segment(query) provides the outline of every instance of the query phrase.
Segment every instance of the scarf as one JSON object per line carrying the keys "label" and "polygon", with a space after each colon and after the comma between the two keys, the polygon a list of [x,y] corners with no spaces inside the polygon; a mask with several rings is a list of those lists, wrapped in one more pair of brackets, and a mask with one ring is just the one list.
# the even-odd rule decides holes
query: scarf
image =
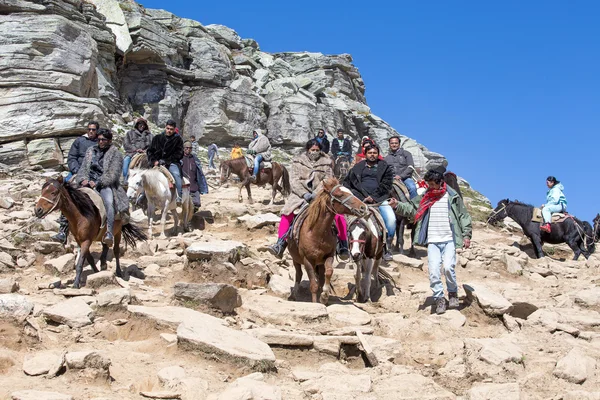
{"label": "scarf", "polygon": [[421,219],[427,210],[429,210],[435,202],[439,201],[447,192],[447,186],[444,181],[439,189],[429,189],[425,194],[421,200],[419,207],[415,216],[415,222]]}

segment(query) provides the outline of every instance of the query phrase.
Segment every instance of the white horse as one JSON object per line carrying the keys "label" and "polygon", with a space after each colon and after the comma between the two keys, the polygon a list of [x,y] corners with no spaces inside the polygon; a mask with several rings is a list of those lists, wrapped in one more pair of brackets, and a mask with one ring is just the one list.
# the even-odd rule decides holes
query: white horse
{"label": "white horse", "polygon": [[[129,185],[127,192],[128,198],[132,201],[136,199],[144,191],[148,202],[148,208],[147,212],[148,220],[149,237],[151,238],[153,234],[152,229],[152,222],[155,209],[161,210],[161,233],[159,238],[163,239],[166,238],[165,231],[166,216],[168,211],[171,211],[174,221],[174,232],[177,234],[179,219],[176,208],[176,188],[170,189],[168,180],[163,173],[158,170],[159,169],[136,169],[130,170],[128,179]],[[185,185],[182,191],[182,214],[183,230],[188,232],[190,223],[193,213],[193,203],[190,195],[189,186]]]}

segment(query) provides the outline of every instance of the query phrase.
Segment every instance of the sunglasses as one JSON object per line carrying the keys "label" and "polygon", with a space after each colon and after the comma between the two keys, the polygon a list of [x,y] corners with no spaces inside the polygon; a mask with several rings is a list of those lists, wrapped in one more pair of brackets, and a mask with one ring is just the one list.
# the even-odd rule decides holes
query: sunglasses
{"label": "sunglasses", "polygon": [[98,142],[107,142],[110,140],[106,138],[100,138],[99,137]]}
{"label": "sunglasses", "polygon": [[88,128],[88,131],[94,131],[94,132],[98,130],[94,128]]}

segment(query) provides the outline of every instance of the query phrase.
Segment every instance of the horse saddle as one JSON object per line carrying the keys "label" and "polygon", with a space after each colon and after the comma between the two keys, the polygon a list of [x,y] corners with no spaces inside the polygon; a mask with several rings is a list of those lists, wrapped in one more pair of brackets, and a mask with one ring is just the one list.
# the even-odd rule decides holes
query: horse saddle
{"label": "horse saddle", "polygon": [[[254,157],[253,157],[249,155],[244,155],[245,158],[247,166],[250,170],[254,170]],[[259,169],[271,169],[272,167],[272,162],[263,160],[260,163]]]}
{"label": "horse saddle", "polygon": [[385,244],[387,240],[387,231],[385,223],[377,206],[368,206],[371,213],[371,217],[370,217],[368,222],[371,229],[376,229],[378,236],[382,236]]}
{"label": "horse saddle", "polygon": [[[567,213],[553,213],[552,216],[551,222],[553,223],[557,223],[562,222],[571,216]],[[541,208],[534,208],[534,210],[532,218],[532,222],[535,222],[542,223],[543,221],[542,211]]]}
{"label": "horse saddle", "polygon": [[410,198],[410,193],[408,189],[404,183],[400,180],[398,180],[394,179],[393,184],[393,189],[398,199],[399,199],[404,202],[408,201]]}
{"label": "horse saddle", "polygon": [[[101,218],[101,226],[99,232],[101,232],[103,228],[105,228],[107,219],[106,210],[102,199],[99,193],[95,190],[91,188],[87,187],[78,188],[78,190],[86,194],[90,199],[99,213]],[[122,220],[123,224],[127,224],[129,220],[129,214],[122,215],[121,213],[117,212],[115,214],[115,220]],[[102,238],[96,238],[96,240],[100,240]],[[116,206],[113,207],[116,209]]]}
{"label": "horse saddle", "polygon": [[[294,240],[297,246],[298,245],[299,237],[300,230],[302,226],[308,215],[308,209],[311,204],[304,204],[297,213],[287,234],[287,241]],[[334,222],[332,225],[332,229],[337,233],[337,229]]]}
{"label": "horse saddle", "polygon": [[[161,165],[153,168],[158,168],[158,169],[167,179],[169,183],[169,188],[171,189],[175,187],[175,180],[173,176],[169,170],[165,166]],[[183,176],[182,181],[182,186],[185,187],[190,185],[189,179]]]}
{"label": "horse saddle", "polygon": [[129,166],[129,170],[131,170],[137,168],[142,168],[143,166],[144,160],[146,164],[148,163],[146,153],[136,153],[132,158],[130,163]]}

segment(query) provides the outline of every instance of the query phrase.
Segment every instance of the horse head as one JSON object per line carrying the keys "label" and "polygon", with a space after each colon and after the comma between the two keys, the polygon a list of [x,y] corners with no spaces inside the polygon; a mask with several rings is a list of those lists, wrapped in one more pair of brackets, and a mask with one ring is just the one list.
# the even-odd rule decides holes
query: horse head
{"label": "horse head", "polygon": [[510,202],[510,200],[508,199],[504,199],[500,201],[499,201],[497,206],[492,212],[488,218],[487,223],[490,224],[495,224],[508,216],[507,213],[506,208]]}
{"label": "horse head", "polygon": [[230,174],[230,170],[229,163],[226,161],[221,163],[220,168],[220,184],[222,185],[226,183],[228,179]]}
{"label": "horse head", "polygon": [[37,218],[42,218],[54,211],[59,205],[61,198],[61,189],[64,184],[63,176],[60,176],[55,179],[47,179],[42,188],[41,195],[37,202],[34,211]]}
{"label": "horse head", "polygon": [[357,216],[367,218],[370,214],[368,206],[352,194],[350,190],[340,184],[336,178],[332,177],[323,181],[323,189],[330,197],[330,204],[332,209],[338,214],[352,214]]}
{"label": "horse head", "polygon": [[142,188],[142,178],[144,170],[139,169],[135,169],[130,171],[130,175],[128,180],[128,184],[127,195],[130,201],[134,201],[141,192]]}
{"label": "horse head", "polygon": [[367,236],[369,229],[365,220],[361,218],[354,220],[348,230],[349,241],[350,247],[350,253],[355,263],[359,262],[362,257],[364,253],[367,240]]}

